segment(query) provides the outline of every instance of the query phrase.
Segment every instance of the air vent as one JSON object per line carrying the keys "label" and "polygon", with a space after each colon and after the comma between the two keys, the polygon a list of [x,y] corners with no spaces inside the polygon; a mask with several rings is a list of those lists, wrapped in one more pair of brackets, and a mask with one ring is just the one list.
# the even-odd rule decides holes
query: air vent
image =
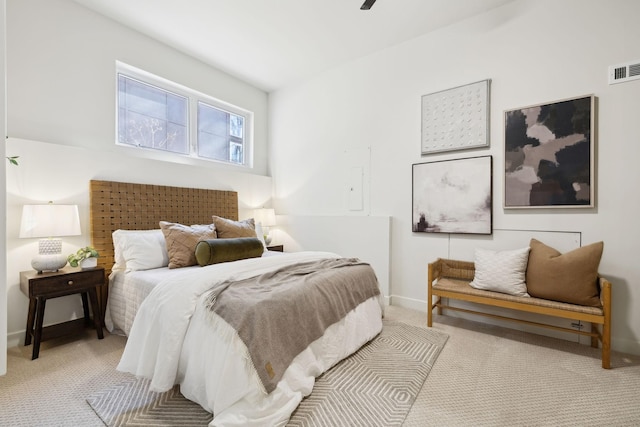
{"label": "air vent", "polygon": [[640,60],[636,60],[638,61],[634,61],[609,67],[609,84],[621,83],[633,80],[640,79]]}

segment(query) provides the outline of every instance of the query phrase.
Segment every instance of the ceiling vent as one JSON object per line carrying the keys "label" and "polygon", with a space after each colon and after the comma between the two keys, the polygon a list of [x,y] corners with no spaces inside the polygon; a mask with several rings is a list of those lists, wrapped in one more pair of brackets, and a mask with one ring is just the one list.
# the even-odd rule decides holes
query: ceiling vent
{"label": "ceiling vent", "polygon": [[609,84],[613,84],[625,82],[633,80],[640,79],[640,60],[637,60],[626,63],[612,66],[609,67],[608,77],[609,75]]}

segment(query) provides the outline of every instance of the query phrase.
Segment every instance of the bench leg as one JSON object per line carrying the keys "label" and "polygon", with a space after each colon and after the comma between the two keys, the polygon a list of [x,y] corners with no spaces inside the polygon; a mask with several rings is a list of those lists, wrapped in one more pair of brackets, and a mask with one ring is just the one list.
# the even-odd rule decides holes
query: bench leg
{"label": "bench leg", "polygon": [[610,336],[611,332],[611,328],[610,321],[606,321],[603,325],[602,342],[602,368],[606,369],[610,369],[610,354],[611,338]]}
{"label": "bench leg", "polygon": [[599,329],[596,323],[591,323],[591,331],[593,335],[591,337],[591,347],[596,348],[600,347],[599,346],[599,339],[598,337],[599,333]]}

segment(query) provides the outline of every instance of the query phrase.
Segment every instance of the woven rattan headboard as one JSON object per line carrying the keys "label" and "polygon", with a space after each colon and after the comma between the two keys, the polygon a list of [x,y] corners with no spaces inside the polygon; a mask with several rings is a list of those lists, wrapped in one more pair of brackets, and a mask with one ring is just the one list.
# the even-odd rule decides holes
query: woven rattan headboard
{"label": "woven rattan headboard", "polygon": [[189,225],[196,224],[212,224],[212,215],[238,220],[238,201],[237,192],[231,191],[212,190],[117,182],[90,180],[90,221],[92,246],[99,251],[98,265],[104,268],[108,276],[114,263],[114,253],[112,234],[116,229],[137,230],[158,229],[161,220]]}

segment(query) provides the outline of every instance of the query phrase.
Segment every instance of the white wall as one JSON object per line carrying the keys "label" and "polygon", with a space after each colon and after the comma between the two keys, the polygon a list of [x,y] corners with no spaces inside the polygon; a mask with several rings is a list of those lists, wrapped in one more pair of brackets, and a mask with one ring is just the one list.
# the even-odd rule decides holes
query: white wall
{"label": "white wall", "polygon": [[[80,209],[82,236],[63,239],[63,253],[70,253],[89,243],[89,180],[98,179],[239,191],[241,217],[249,216],[252,208],[268,205],[272,189],[271,178],[267,176],[267,115],[268,97],[266,93],[82,7],[70,0],[20,0],[7,3],[7,152],[12,155],[20,155],[20,167],[6,167],[7,206],[0,206],[6,213],[6,239],[8,267],[0,283],[6,280],[7,291],[0,285],[0,304],[7,297],[9,345],[17,345],[24,337],[28,299],[19,291],[19,272],[31,269],[30,260],[37,251],[37,239],[17,239],[22,204],[49,201],[78,204]],[[115,146],[115,60],[119,60],[254,112],[254,166],[252,170],[184,158],[178,163],[169,161],[168,157]],[[44,324],[55,323],[82,316],[80,299],[72,296],[54,299],[47,303]]]}
{"label": "white wall", "polygon": [[[638,51],[640,3],[634,0],[562,0],[519,0],[474,18],[341,66],[296,86],[270,94],[270,167],[274,181],[274,206],[281,215],[342,215],[347,213],[343,199],[344,178],[331,167],[345,149],[371,149],[370,215],[391,217],[391,291],[393,303],[426,306],[425,270],[428,262],[451,251],[449,235],[411,233],[411,164],[491,153],[494,158],[493,222],[496,229],[580,232],[582,245],[602,240],[606,243],[599,271],[613,282],[613,349],[640,354],[640,275],[640,267],[636,259],[640,231],[636,218],[640,205],[634,186],[639,181],[640,129],[636,124],[640,109],[640,81],[608,86],[607,66],[640,58]],[[504,110],[589,94],[597,95],[597,138],[596,161],[597,207],[593,209],[537,210],[503,210]],[[490,148],[420,156],[420,103],[422,95],[489,78],[491,79]],[[489,236],[492,246],[509,246],[513,242]],[[484,239],[474,239],[480,247]]]}
{"label": "white wall", "polygon": [[388,305],[390,292],[389,283],[390,271],[389,267],[390,255],[390,217],[362,216],[278,216],[278,227],[272,233],[274,240],[271,244],[283,244],[286,251],[316,250],[334,252],[345,257],[354,257],[370,264],[377,276],[384,303]]}
{"label": "white wall", "polygon": [[[21,0],[9,2],[7,9],[8,101],[8,134],[13,137],[66,145],[87,147],[99,150],[114,150],[116,76],[115,71],[116,60],[120,61],[248,110],[254,112],[254,169],[247,172],[266,176],[267,100],[266,93],[239,80],[87,9],[70,0]],[[211,162],[185,160],[184,162],[210,168]]]}
{"label": "white wall", "polygon": [[[5,65],[6,13],[6,0],[0,0],[0,26],[1,24],[0,36],[0,99],[2,99],[0,106],[0,135],[4,138],[6,134],[6,82],[5,73],[6,69]],[[0,333],[0,375],[6,374],[7,350],[7,299],[6,288],[7,290],[6,276],[0,275],[0,314]],[[0,212],[6,210],[5,170],[6,163],[2,157],[0,169]],[[5,235],[6,223],[6,215],[0,219],[0,242],[5,242],[3,251],[4,256],[0,257],[0,271],[6,271],[6,266],[7,256]],[[4,147],[0,152],[5,153]]]}

